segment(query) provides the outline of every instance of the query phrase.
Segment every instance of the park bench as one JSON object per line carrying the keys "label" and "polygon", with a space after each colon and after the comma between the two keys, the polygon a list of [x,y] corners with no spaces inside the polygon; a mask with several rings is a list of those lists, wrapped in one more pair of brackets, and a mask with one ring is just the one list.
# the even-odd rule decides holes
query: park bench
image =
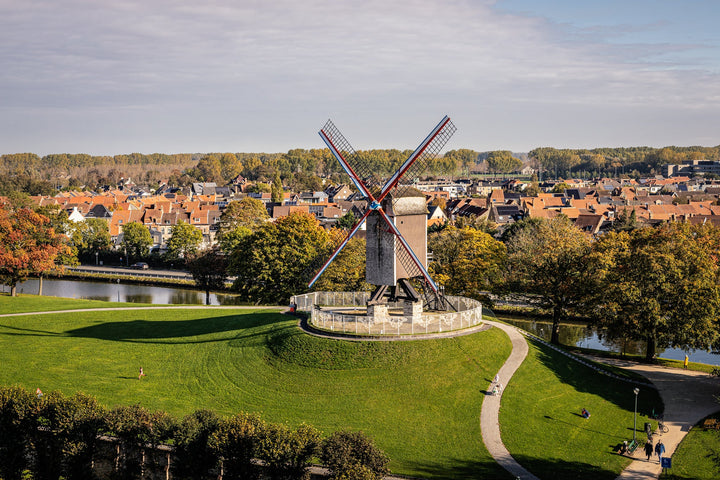
{"label": "park bench", "polygon": [[628,445],[628,454],[632,455],[637,448],[638,446],[638,442],[635,440],[631,440]]}
{"label": "park bench", "polygon": [[717,419],[713,418],[709,418],[704,421],[702,425],[702,428],[707,430],[708,429],[718,429],[719,425]]}

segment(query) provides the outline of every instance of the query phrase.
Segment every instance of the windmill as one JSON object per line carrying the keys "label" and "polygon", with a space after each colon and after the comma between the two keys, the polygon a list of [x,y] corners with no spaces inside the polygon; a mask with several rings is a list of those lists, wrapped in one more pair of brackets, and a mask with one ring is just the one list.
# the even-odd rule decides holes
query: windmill
{"label": "windmill", "polygon": [[362,225],[367,221],[366,281],[377,287],[370,299],[368,306],[382,304],[386,296],[393,300],[402,299],[422,306],[421,298],[411,284],[410,279],[415,278],[422,279],[425,303],[436,309],[446,309],[448,305],[445,301],[441,290],[427,272],[426,229],[426,212],[425,197],[412,187],[412,183],[438,154],[457,129],[446,115],[390,178],[384,181],[372,171],[372,166],[359,155],[329,119],[319,134],[358,190],[367,199],[368,205],[363,215],[310,282],[310,288],[355,235]]}

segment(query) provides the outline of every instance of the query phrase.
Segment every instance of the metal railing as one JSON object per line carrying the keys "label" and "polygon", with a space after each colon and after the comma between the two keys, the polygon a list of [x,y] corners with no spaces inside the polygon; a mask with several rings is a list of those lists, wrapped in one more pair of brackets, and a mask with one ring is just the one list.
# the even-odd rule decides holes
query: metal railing
{"label": "metal railing", "polygon": [[482,305],[479,301],[465,297],[447,296],[447,300],[456,308],[457,312],[445,312],[425,311],[416,315],[405,315],[402,302],[388,304],[388,315],[369,316],[364,310],[370,295],[368,292],[315,292],[292,297],[291,302],[297,305],[298,310],[310,312],[309,324],[318,329],[340,333],[362,335],[411,335],[434,334],[472,327],[482,322]]}

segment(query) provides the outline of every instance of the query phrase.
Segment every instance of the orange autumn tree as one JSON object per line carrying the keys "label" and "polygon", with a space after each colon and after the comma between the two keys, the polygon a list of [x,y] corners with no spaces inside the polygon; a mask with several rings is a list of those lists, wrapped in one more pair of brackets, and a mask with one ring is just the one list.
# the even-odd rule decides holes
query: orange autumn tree
{"label": "orange autumn tree", "polygon": [[11,287],[11,296],[16,296],[16,286],[31,276],[37,276],[41,278],[46,272],[62,269],[62,265],[58,265],[57,259],[70,254],[70,249],[65,243],[64,235],[56,233],[48,218],[28,208],[22,208],[15,210],[9,210],[7,206],[1,206],[0,211],[0,283]]}

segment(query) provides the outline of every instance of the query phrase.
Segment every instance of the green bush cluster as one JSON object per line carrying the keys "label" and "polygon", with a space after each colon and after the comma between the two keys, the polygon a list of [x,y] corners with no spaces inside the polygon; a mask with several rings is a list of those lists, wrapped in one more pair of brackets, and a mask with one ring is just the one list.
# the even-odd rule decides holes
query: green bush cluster
{"label": "green bush cluster", "polygon": [[262,478],[277,480],[308,479],[312,459],[319,458],[326,462],[334,479],[379,479],[387,473],[388,458],[361,432],[336,432],[323,442],[319,430],[304,424],[293,429],[283,424],[267,423],[256,414],[240,413],[225,419],[208,410],[199,410],[179,420],[164,412],[152,412],[139,405],[121,406],[108,410],[101,406],[93,397],[82,394],[66,397],[56,391],[45,395],[30,392],[20,387],[0,387],[0,477],[4,480],[18,480],[29,477],[35,480],[82,479],[97,478],[92,465],[99,459],[99,447],[104,434],[116,444],[111,461],[113,478],[119,480],[140,478],[144,471],[158,468],[156,456],[150,453],[162,444],[172,445],[171,478],[180,480],[217,478],[219,471],[226,480]]}

